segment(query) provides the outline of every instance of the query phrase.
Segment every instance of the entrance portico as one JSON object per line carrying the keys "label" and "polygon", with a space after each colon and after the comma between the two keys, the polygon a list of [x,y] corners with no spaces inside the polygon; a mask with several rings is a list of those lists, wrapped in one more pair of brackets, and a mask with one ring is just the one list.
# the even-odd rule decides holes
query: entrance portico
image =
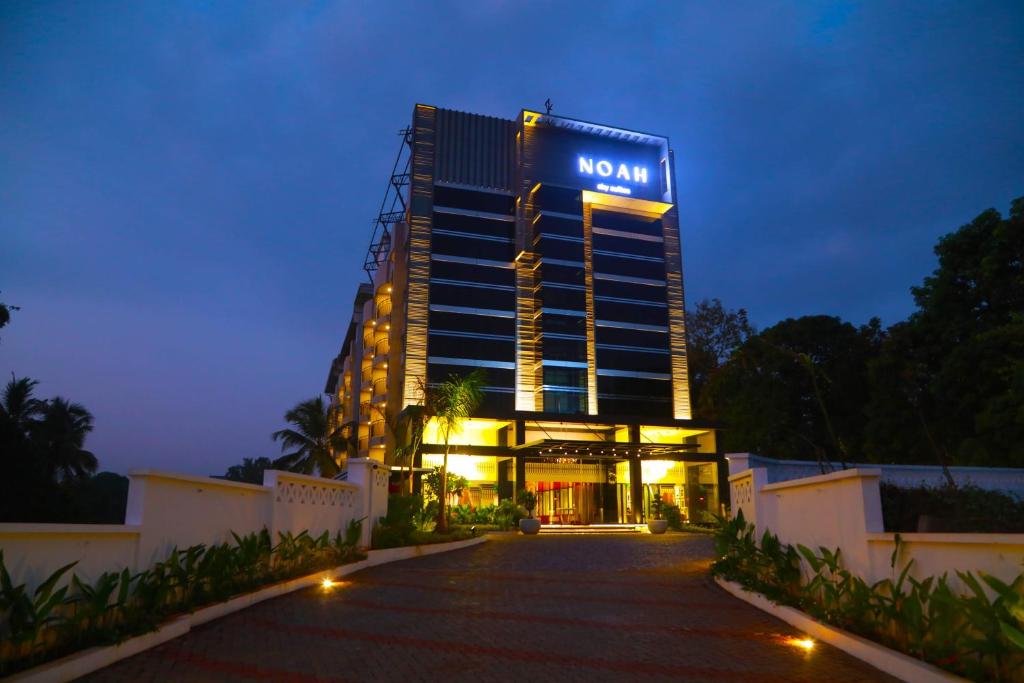
{"label": "entrance portico", "polygon": [[[450,435],[449,472],[466,478],[468,484],[458,503],[482,508],[516,496],[520,489],[535,492],[538,502],[535,514],[546,524],[583,525],[646,522],[651,501],[655,495],[671,507],[678,507],[684,521],[704,522],[719,513],[721,484],[725,469],[724,457],[715,448],[713,428],[691,424],[680,426],[680,421],[658,424],[588,419],[584,416],[549,416],[528,413],[511,420],[471,419],[461,433]],[[441,465],[444,447],[428,425],[418,465],[427,469]]]}

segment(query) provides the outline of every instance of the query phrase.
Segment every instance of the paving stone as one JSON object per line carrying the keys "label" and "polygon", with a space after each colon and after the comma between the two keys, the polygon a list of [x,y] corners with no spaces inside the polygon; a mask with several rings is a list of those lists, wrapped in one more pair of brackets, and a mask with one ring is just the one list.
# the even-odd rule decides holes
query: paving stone
{"label": "paving stone", "polygon": [[573,535],[526,537],[508,534],[472,548],[385,565],[354,574],[335,589],[313,588],[272,600],[192,630],[188,635],[93,674],[89,681],[344,681],[457,681],[515,680],[571,682],[658,680],[770,683],[827,680],[831,683],[895,680],[875,669],[822,643],[808,653],[784,642],[800,632],[722,591],[706,573],[714,552],[710,538],[696,534],[629,535]]}

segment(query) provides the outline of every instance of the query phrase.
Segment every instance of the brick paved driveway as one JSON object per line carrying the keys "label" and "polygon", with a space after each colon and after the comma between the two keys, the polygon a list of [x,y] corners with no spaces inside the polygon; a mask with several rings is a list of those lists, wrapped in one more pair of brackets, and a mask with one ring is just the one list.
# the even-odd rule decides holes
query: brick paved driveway
{"label": "brick paved driveway", "polygon": [[709,579],[706,571],[713,550],[709,537],[675,533],[667,536],[504,536],[473,548],[376,567],[348,577],[345,584],[332,590],[310,589],[266,602],[193,630],[190,634],[97,673],[90,681],[223,681],[227,680],[346,681],[615,681],[646,679],[729,682],[894,680],[823,643],[807,653],[783,641],[799,632],[725,593]]}

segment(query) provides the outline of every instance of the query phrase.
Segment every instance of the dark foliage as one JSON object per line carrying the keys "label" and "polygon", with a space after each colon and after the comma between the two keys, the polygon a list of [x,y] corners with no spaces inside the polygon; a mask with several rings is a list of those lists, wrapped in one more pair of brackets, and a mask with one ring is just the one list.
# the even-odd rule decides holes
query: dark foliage
{"label": "dark foliage", "polygon": [[98,465],[95,455],[84,448],[87,436],[93,429],[93,417],[83,406],[58,396],[45,400],[34,398],[34,392],[38,383],[28,378],[12,378],[5,386],[0,404],[0,465],[4,473],[0,480],[0,522],[89,522],[123,519],[125,495],[116,475],[106,473],[100,478],[92,476]]}
{"label": "dark foliage", "polygon": [[[881,496],[885,529],[891,532],[913,532],[922,531],[935,532],[1024,533],[1024,501],[1011,495],[970,486],[948,487],[922,487],[906,488],[882,483]],[[928,517],[924,522],[927,528],[919,528],[922,516]]]}
{"label": "dark foliage", "polygon": [[[782,321],[732,348],[726,342],[716,348],[730,350],[726,358],[695,348],[700,416],[724,424],[719,444],[726,451],[748,451],[783,458],[922,463],[937,465],[1024,466],[1024,198],[1013,201],[1008,218],[990,209],[937,243],[938,268],[913,293],[918,310],[908,319],[884,330],[876,319],[859,329],[832,316],[810,316]],[[717,338],[736,341],[742,310],[728,326],[725,311],[706,309],[705,323],[732,331]]]}
{"label": "dark foliage", "polygon": [[473,533],[468,529],[455,529],[450,532],[433,532],[428,529],[436,524],[437,510],[437,500],[425,506],[421,495],[394,495],[389,498],[387,516],[373,528],[372,547],[378,549],[446,542],[471,538]]}
{"label": "dark foliage", "polygon": [[273,469],[274,464],[269,458],[263,457],[258,458],[244,458],[242,463],[228,468],[223,478],[232,481],[261,485],[263,482],[263,472],[268,469]]}

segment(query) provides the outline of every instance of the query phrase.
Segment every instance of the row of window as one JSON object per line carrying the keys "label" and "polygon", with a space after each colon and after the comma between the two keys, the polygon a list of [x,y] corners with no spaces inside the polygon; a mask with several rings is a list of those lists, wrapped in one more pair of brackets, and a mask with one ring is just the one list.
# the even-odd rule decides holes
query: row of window
{"label": "row of window", "polygon": [[515,371],[511,369],[488,367],[483,365],[459,364],[431,361],[428,357],[427,372],[427,383],[437,383],[444,382],[452,376],[464,376],[470,372],[476,367],[480,367],[484,374],[484,382],[485,386],[499,391],[513,389],[515,385]]}
{"label": "row of window", "polygon": [[435,280],[431,284],[429,291],[429,304],[450,305],[474,308],[506,310],[515,311],[515,290],[495,289],[487,285],[477,286],[472,286],[473,283],[455,283]]}
{"label": "row of window", "polygon": [[[465,333],[469,335],[493,335],[512,337],[517,333],[513,310],[496,311],[500,316],[493,315],[475,314],[472,309],[454,311],[450,309],[464,309],[462,305],[447,306],[434,304],[430,309],[428,323],[430,329]],[[598,347],[611,347],[622,346],[667,351],[669,347],[668,333],[638,329],[628,323],[621,327],[598,324],[595,328],[595,339]],[[561,314],[543,310],[537,318],[538,329],[545,341],[556,338],[550,335],[558,335],[586,339],[587,325],[585,316]],[[443,286],[446,292],[450,290],[451,286]],[[465,299],[460,297],[459,302],[464,304]]]}
{"label": "row of window", "polygon": [[534,222],[534,229],[536,234],[559,235],[582,238],[583,236],[583,228],[582,217],[576,218],[571,218],[565,214],[560,214],[556,215],[548,213],[540,213]]}
{"label": "row of window", "polygon": [[435,230],[431,236],[431,248],[433,253],[451,255],[466,258],[476,258],[507,262],[511,262],[514,258],[514,244],[510,241],[497,241],[486,239],[476,239],[462,235],[443,234]]}
{"label": "row of window", "polygon": [[672,405],[670,399],[652,399],[641,397],[604,397],[598,396],[598,411],[603,414],[616,415],[636,415],[648,417],[672,417]]}
{"label": "row of window", "polygon": [[481,360],[515,362],[515,343],[513,339],[503,340],[476,337],[456,336],[444,330],[429,330],[427,352],[432,356],[448,357]]}
{"label": "row of window", "polygon": [[661,281],[665,281],[665,266],[663,260],[651,261],[628,258],[611,254],[603,254],[595,252],[593,256],[593,268],[595,273],[600,273]]}
{"label": "row of window", "polygon": [[592,213],[592,226],[625,232],[654,236],[663,236],[663,228],[661,218],[647,218],[630,214],[595,209]]}
{"label": "row of window", "polygon": [[614,301],[609,301],[595,298],[595,317],[599,320],[616,321],[659,326],[668,326],[668,308],[662,305],[642,305],[634,303],[625,303]]}
{"label": "row of window", "polygon": [[551,211],[574,215],[582,215],[583,206],[580,191],[546,185],[543,185],[533,193],[533,202],[536,210]]}
{"label": "row of window", "polygon": [[447,230],[479,235],[483,236],[513,240],[515,235],[515,224],[513,220],[504,220],[496,218],[457,213],[458,209],[447,210],[439,206],[433,213],[433,230]]}
{"label": "row of window", "polygon": [[514,287],[516,283],[515,272],[513,268],[507,268],[448,261],[435,258],[431,263],[431,278],[466,281]]}
{"label": "row of window", "polygon": [[458,188],[436,185],[434,189],[434,206],[457,207],[469,210],[503,214],[510,214],[514,213],[515,200],[511,194],[506,194],[476,191],[463,188]]}

